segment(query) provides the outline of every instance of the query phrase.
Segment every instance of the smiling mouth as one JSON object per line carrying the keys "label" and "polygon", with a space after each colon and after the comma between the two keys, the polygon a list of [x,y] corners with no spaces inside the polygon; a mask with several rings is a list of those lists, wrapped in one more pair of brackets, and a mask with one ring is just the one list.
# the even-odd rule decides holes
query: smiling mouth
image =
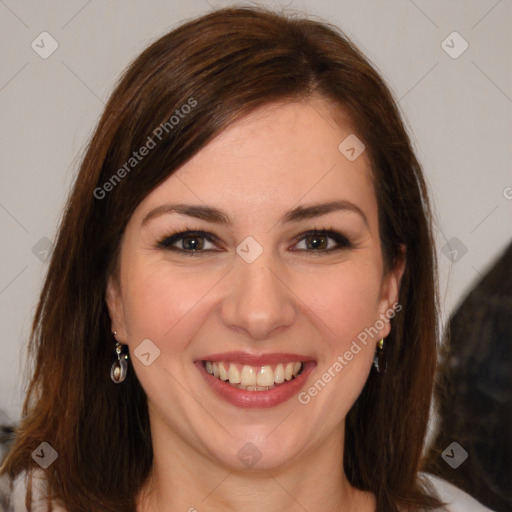
{"label": "smiling mouth", "polygon": [[293,380],[303,372],[304,368],[304,363],[300,362],[287,362],[270,365],[256,366],[236,364],[232,362],[212,361],[202,361],[204,367],[207,373],[218,379],[227,383],[236,388],[248,391],[267,391]]}

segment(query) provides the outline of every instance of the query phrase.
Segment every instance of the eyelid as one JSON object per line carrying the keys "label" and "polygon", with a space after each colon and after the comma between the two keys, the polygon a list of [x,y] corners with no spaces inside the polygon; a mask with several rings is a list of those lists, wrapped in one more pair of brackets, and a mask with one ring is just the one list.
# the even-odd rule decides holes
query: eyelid
{"label": "eyelid", "polygon": [[[186,227],[173,232],[167,235],[157,243],[157,247],[159,248],[186,255],[196,256],[204,253],[221,252],[221,250],[210,249],[202,250],[185,250],[171,245],[185,238],[191,237],[204,238],[210,242],[219,245],[219,238],[214,234],[200,230],[190,229]],[[296,236],[293,241],[294,246],[305,239],[309,236],[318,235],[335,240],[336,246],[332,248],[323,250],[305,249],[292,249],[292,252],[302,252],[314,255],[330,254],[336,252],[353,248],[355,245],[350,237],[337,230],[330,228],[317,228],[315,227]]]}
{"label": "eyelid", "polygon": [[172,244],[185,238],[190,237],[204,238],[210,242],[218,244],[219,240],[214,234],[204,231],[185,228],[185,229],[173,232],[167,235],[157,243],[157,246],[163,249],[170,250],[176,252],[180,252],[184,254],[197,254],[214,251],[211,249],[200,251],[187,251],[183,249],[172,247]]}
{"label": "eyelid", "polygon": [[309,236],[317,235],[332,239],[337,243],[336,247],[329,249],[316,251],[314,250],[296,250],[293,252],[308,252],[312,254],[329,254],[341,250],[351,248],[354,246],[351,238],[335,229],[325,228],[315,228],[299,234],[294,240],[294,245],[304,240]]}

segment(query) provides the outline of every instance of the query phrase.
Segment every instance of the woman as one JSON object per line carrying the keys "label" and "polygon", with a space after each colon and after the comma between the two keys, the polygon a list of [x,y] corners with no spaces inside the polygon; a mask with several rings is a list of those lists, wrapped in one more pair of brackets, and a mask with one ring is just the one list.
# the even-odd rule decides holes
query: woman
{"label": "woman", "polygon": [[418,473],[428,418],[436,360],[437,320],[435,257],[426,185],[391,94],[372,66],[339,31],[320,22],[289,18],[257,7],[219,10],[185,24],[152,44],[127,70],[110,99],[89,146],[67,206],[33,326],[32,352],[36,354],[35,369],[15,442],[1,470],[12,479],[35,468],[55,504],[67,511],[288,510],[398,511],[444,510],[431,479]]}

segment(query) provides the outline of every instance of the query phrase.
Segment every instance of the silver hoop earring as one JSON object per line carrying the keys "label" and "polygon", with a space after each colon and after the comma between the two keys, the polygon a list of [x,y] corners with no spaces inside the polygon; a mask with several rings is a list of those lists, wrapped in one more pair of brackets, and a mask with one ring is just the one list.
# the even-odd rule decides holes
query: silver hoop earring
{"label": "silver hoop earring", "polygon": [[[118,384],[124,381],[126,377],[128,366],[128,354],[122,354],[123,345],[116,340],[115,350],[116,354],[116,359],[113,363],[111,367],[110,375],[111,379],[114,383]],[[118,334],[114,331],[114,337]]]}

